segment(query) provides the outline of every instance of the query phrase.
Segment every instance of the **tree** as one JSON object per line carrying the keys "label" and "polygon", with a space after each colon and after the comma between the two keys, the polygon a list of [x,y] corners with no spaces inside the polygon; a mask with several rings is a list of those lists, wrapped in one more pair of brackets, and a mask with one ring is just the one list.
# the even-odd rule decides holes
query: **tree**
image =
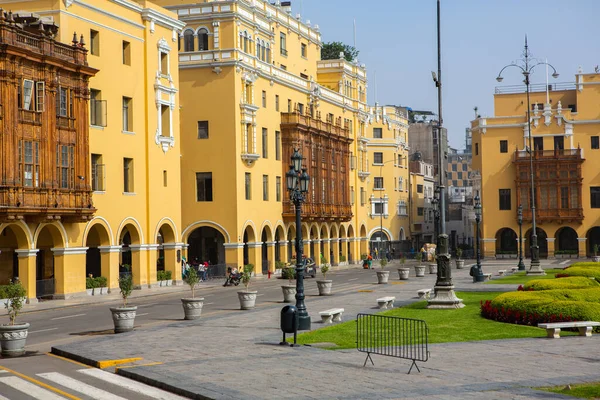
{"label": "tree", "polygon": [[358,57],[359,51],[355,47],[345,44],[341,42],[327,42],[329,43],[324,43],[321,52],[321,60],[331,60],[340,58],[340,53],[343,52],[344,53],[344,57],[347,61],[351,62]]}

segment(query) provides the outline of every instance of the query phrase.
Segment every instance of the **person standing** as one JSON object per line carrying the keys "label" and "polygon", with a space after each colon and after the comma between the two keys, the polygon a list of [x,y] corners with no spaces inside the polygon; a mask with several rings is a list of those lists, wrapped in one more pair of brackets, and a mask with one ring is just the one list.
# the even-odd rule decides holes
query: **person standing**
{"label": "person standing", "polygon": [[205,261],[203,267],[204,265],[203,280],[203,281],[207,281],[208,275],[209,262]]}

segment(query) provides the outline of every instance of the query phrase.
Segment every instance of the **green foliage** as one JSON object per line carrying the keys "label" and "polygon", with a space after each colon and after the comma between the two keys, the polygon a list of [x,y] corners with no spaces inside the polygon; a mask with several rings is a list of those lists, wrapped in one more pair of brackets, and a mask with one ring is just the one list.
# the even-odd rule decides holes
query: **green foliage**
{"label": "green foliage", "polygon": [[86,278],[86,289],[93,289],[98,287],[96,278],[93,278],[91,275]]}
{"label": "green foliage", "polygon": [[14,325],[16,321],[18,315],[23,306],[25,295],[26,297],[26,289],[18,282],[16,283],[12,283],[6,286],[5,287],[5,295],[7,300],[5,304],[10,321],[10,325]]}
{"label": "green foliage", "polygon": [[380,261],[380,265],[382,269],[387,265],[387,260],[385,258],[381,258]]}
{"label": "green foliage", "polygon": [[593,247],[594,256],[597,256],[598,250],[599,252],[599,248],[600,246],[598,244],[594,244]]}
{"label": "green foliage", "polygon": [[341,42],[330,42],[326,43],[323,43],[321,51],[321,60],[335,60],[340,59],[340,53],[343,52],[345,60],[351,62],[358,57],[359,51],[355,47],[345,44]]}
{"label": "green foliage", "polygon": [[276,269],[281,269],[283,270],[286,266],[286,264],[284,262],[280,261],[276,261],[275,264]]}
{"label": "green foliage", "polygon": [[198,273],[195,268],[189,268],[186,275],[184,279],[185,283],[189,285],[192,292],[192,298],[195,298],[195,288],[198,283],[199,283],[200,279]]}
{"label": "green foliage", "polygon": [[320,268],[320,270],[323,275],[323,279],[326,280],[326,275],[330,268],[328,263],[323,263]]}
{"label": "green foliage", "polygon": [[596,382],[597,383],[591,383],[568,385],[571,387],[565,390],[566,386],[564,384],[559,386],[553,387],[547,387],[535,388],[549,392],[557,393],[578,398],[584,398],[595,399],[600,398],[600,383]]}
{"label": "green foliage", "polygon": [[108,282],[106,277],[101,276],[95,278],[96,280],[97,287],[101,287],[102,288],[107,287]]}
{"label": "green foliage", "polygon": [[578,254],[578,250],[556,250],[555,253],[555,255],[576,255]]}
{"label": "green foliage", "polygon": [[327,264],[328,262],[327,258],[323,255],[321,253],[320,258],[320,264]]}
{"label": "green foliage", "polygon": [[0,285],[0,299],[5,299],[8,297],[9,285]]}
{"label": "green foliage", "polygon": [[[172,271],[160,270],[158,271],[157,272],[157,280],[160,281],[164,281],[171,280],[172,278]],[[194,268],[189,268],[192,269]]]}
{"label": "green foliage", "polygon": [[546,269],[545,271],[547,275],[540,276],[534,275],[526,275],[526,272],[521,271],[513,274],[501,277],[485,282],[485,284],[523,284],[527,282],[532,280],[547,279],[554,279],[557,273],[562,273],[567,272],[560,269]]}
{"label": "green foliage", "polygon": [[417,252],[415,256],[415,259],[420,263],[423,259],[423,254],[421,252]]}
{"label": "green foliage", "polygon": [[557,279],[532,280],[524,284],[524,290],[533,290],[537,291],[559,289],[575,289],[600,286],[600,284],[596,281],[587,277],[581,277],[569,277]]}
{"label": "green foliage", "polygon": [[367,260],[368,256],[368,254],[364,253],[365,254],[361,254],[361,259],[363,260]]}
{"label": "green foliage", "polygon": [[248,290],[254,269],[254,265],[252,264],[248,264],[244,266],[242,274],[241,279],[246,288],[246,290]]}
{"label": "green foliage", "polygon": [[463,249],[459,247],[456,250],[456,257],[458,260],[462,260],[461,259],[463,253]]}
{"label": "green foliage", "polygon": [[575,267],[587,267],[598,268],[600,267],[600,263],[594,262],[576,262],[565,268],[565,269],[569,269]]}
{"label": "green foliage", "polygon": [[[133,281],[132,276],[129,272],[119,277],[119,283],[120,293],[123,299],[123,307],[127,307],[127,299],[131,294],[133,290]],[[127,264],[126,268],[127,270],[129,266]]]}
{"label": "green foliage", "polygon": [[573,277],[575,276],[592,277],[596,279],[596,280],[600,280],[600,268],[596,267],[570,267],[563,271],[566,274]]}
{"label": "green foliage", "polygon": [[342,255],[340,255],[339,258],[340,262],[345,262],[346,260],[346,256]]}
{"label": "green foliage", "polygon": [[405,264],[406,260],[406,259],[403,255],[400,260],[401,265],[402,264]]}
{"label": "green foliage", "polygon": [[288,279],[290,282],[294,279],[296,278],[296,271],[294,267],[287,267],[282,269],[282,276],[284,279]]}

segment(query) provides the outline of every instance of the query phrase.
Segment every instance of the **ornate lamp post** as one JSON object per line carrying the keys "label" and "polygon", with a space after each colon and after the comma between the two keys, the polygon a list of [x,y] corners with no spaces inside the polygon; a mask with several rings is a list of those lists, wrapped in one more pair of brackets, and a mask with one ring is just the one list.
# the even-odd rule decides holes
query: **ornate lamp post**
{"label": "ornate lamp post", "polygon": [[[438,199],[434,196],[431,200],[434,216],[434,234],[436,238],[436,252],[440,250],[438,248],[439,246],[438,236],[439,228],[439,203]],[[436,189],[436,195],[438,191]]]}
{"label": "ornate lamp post", "polygon": [[474,208],[476,220],[476,244],[477,248],[476,253],[476,265],[471,268],[471,274],[474,282],[484,282],[484,277],[481,265],[480,240],[479,232],[481,219],[481,204],[480,199],[478,194],[474,200]]}
{"label": "ornate lamp post", "polygon": [[287,188],[290,194],[290,199],[295,208],[296,230],[296,307],[298,311],[298,330],[310,330],[311,326],[311,319],[307,311],[304,301],[305,298],[303,281],[304,277],[303,248],[303,244],[301,226],[301,204],[305,201],[305,197],[308,190],[310,178],[302,164],[303,158],[298,149],[294,149],[294,153],[291,157],[292,163],[289,170],[286,174],[286,178]]}
{"label": "ornate lamp post", "polygon": [[523,215],[522,211],[523,209],[521,203],[518,208],[517,221],[518,221],[519,229],[519,257],[518,270],[522,271],[526,269],[524,263],[523,264],[522,242],[522,229]]}
{"label": "ornate lamp post", "polygon": [[530,268],[526,274],[545,275],[544,271],[541,267],[539,257],[539,248],[537,240],[535,206],[535,197],[533,157],[533,153],[530,112],[531,108],[530,103],[530,76],[534,68],[539,65],[545,65],[553,69],[552,77],[556,79],[559,75],[554,67],[549,63],[532,58],[531,54],[528,49],[527,38],[525,36],[525,44],[523,54],[519,64],[514,62],[506,66],[501,69],[496,80],[501,83],[503,79],[501,75],[504,70],[509,67],[516,67],[520,69],[524,77],[524,82],[526,86],[527,105],[527,122],[530,164],[531,190],[530,203],[532,218],[531,255],[531,261]]}

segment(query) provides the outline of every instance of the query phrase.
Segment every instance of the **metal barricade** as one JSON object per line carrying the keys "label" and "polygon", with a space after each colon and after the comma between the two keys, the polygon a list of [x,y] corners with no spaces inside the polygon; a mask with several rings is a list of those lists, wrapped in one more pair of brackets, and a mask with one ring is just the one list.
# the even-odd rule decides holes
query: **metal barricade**
{"label": "metal barricade", "polygon": [[55,279],[51,278],[49,279],[36,280],[36,298],[51,298],[55,293]]}
{"label": "metal barricade", "polygon": [[227,264],[213,264],[208,266],[207,273],[207,277],[209,280],[214,279],[221,279],[226,277],[227,273]]}
{"label": "metal barricade", "polygon": [[356,342],[358,351],[367,353],[363,368],[369,359],[374,366],[371,354],[387,356],[412,360],[411,366],[408,372],[409,375],[414,365],[420,373],[416,361],[426,362],[429,356],[428,343],[428,328],[425,321],[413,319],[369,314],[358,314],[357,321]]}

